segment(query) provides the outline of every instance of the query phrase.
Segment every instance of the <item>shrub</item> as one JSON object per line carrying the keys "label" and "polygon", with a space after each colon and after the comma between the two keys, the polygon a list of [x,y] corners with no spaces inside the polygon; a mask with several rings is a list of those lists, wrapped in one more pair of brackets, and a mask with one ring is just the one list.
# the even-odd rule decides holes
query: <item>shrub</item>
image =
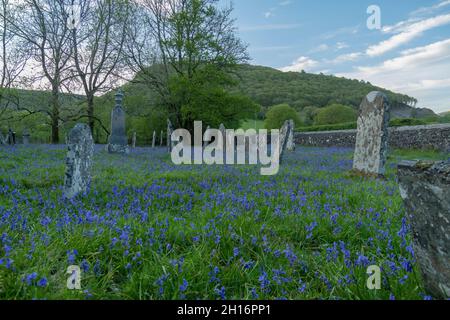
{"label": "shrub", "polygon": [[338,124],[351,122],[356,121],[358,116],[357,111],[350,107],[338,104],[333,104],[320,110],[317,114],[315,122],[316,125],[321,125]]}
{"label": "shrub", "polygon": [[280,129],[283,125],[286,120],[293,120],[296,127],[300,124],[300,119],[295,109],[286,104],[280,104],[282,105],[277,105],[270,108],[266,115],[265,126],[266,129]]}
{"label": "shrub", "polygon": [[392,127],[411,126],[420,125],[424,125],[428,123],[422,120],[410,118],[405,118],[403,119],[395,119],[391,120],[389,125]]}
{"label": "shrub", "polygon": [[326,131],[330,131],[345,130],[356,129],[357,127],[357,123],[355,122],[351,122],[347,123],[338,124],[330,125],[325,125],[313,126],[296,128],[298,129],[295,131],[303,132],[307,132]]}

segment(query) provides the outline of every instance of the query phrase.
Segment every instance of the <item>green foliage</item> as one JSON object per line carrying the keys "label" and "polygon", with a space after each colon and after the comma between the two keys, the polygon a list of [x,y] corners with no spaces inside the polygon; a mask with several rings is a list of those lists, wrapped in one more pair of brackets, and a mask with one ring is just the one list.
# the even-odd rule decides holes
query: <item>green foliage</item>
{"label": "green foliage", "polygon": [[355,122],[348,122],[350,123],[345,123],[330,125],[322,125],[303,127],[297,128],[296,131],[303,132],[311,132],[328,131],[345,130],[356,129],[357,127],[357,123]]}
{"label": "green foliage", "polygon": [[390,121],[390,126],[393,127],[409,126],[422,125],[426,125],[427,123],[427,122],[422,120],[410,118],[407,118],[403,119],[394,119]]}
{"label": "green foliage", "polygon": [[321,125],[338,124],[351,122],[356,121],[358,114],[353,108],[346,106],[338,104],[333,104],[329,106],[322,109],[317,113],[315,121],[315,125]]}
{"label": "green foliage", "polygon": [[310,106],[314,106],[320,108],[336,103],[346,105],[357,109],[364,97],[371,91],[382,91],[387,95],[392,105],[396,103],[411,102],[415,99],[406,95],[395,93],[379,87],[374,86],[367,82],[326,75],[290,72],[287,73],[267,67],[246,65],[241,65],[235,78],[239,79],[239,86],[237,90],[253,99],[256,102],[266,108],[278,104],[286,103],[293,107],[298,111]]}
{"label": "green foliage", "polygon": [[286,120],[293,120],[296,127],[300,124],[300,119],[295,109],[286,104],[280,104],[270,108],[266,115],[265,126],[266,129],[280,129],[283,125]]}
{"label": "green foliage", "polygon": [[251,129],[259,130],[265,128],[265,124],[263,120],[246,120],[241,122],[240,129],[246,130]]}
{"label": "green foliage", "polygon": [[181,106],[181,119],[182,127],[188,129],[192,129],[194,121],[203,121],[205,124],[217,129],[222,122],[228,128],[238,128],[241,120],[242,119],[250,118],[260,111],[260,107],[247,97],[237,94],[232,94],[224,89],[225,86],[234,84],[230,77],[224,72],[211,66],[203,68],[190,78],[179,76],[173,77],[170,84],[171,100],[173,104]]}

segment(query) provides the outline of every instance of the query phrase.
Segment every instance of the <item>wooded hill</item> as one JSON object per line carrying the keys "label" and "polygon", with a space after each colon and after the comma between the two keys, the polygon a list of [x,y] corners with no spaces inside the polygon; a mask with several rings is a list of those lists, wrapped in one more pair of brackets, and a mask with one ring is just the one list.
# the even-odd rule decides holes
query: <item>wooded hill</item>
{"label": "wooded hill", "polygon": [[[413,107],[416,101],[413,97],[397,93],[372,85],[367,82],[320,74],[301,73],[291,72],[285,73],[275,69],[267,67],[247,65],[240,65],[235,72],[236,86],[228,89],[246,95],[262,107],[262,111],[258,116],[262,119],[270,106],[286,103],[293,107],[300,112],[307,107],[322,108],[331,104],[336,103],[350,106],[357,109],[363,98],[370,92],[375,90],[382,91],[388,96],[392,106],[392,118],[421,118],[435,116],[434,112],[428,109],[418,109]],[[128,114],[127,125],[130,132],[137,131],[141,141],[150,141],[153,129],[159,134],[161,130],[165,130],[167,116],[163,108],[159,106],[157,96],[143,84],[131,82],[121,86],[125,94],[124,104]],[[4,133],[10,125],[19,133],[26,127],[40,136],[44,135],[40,141],[47,139],[49,129],[44,115],[37,113],[20,121],[14,121],[9,115],[19,114],[12,109],[3,110],[2,119],[8,114],[7,120],[0,120],[0,128]],[[22,107],[32,110],[46,109],[48,103],[49,93],[42,91],[18,90],[18,96],[17,103]],[[95,99],[95,116],[102,121],[104,127],[109,129],[110,113],[114,105],[114,90]],[[80,96],[66,96],[64,100],[66,112],[74,115],[82,113],[83,104]],[[95,136],[101,141],[106,139],[107,134],[101,126],[97,126]],[[74,121],[68,121],[60,126],[63,133],[73,126]],[[27,114],[22,111],[20,115]],[[76,121],[83,121],[82,118]]]}

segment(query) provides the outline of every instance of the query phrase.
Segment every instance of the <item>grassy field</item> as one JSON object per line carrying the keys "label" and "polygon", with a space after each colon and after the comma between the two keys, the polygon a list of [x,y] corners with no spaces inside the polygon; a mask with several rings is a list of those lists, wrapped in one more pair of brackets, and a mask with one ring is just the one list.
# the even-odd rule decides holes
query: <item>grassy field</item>
{"label": "grassy field", "polygon": [[[390,155],[386,180],[368,180],[348,174],[352,164],[352,151],[348,149],[299,148],[288,156],[277,176],[261,177],[256,166],[175,166],[163,149],[136,149],[129,157],[106,154],[100,146],[96,148],[93,180],[89,194],[72,200],[63,199],[61,186],[64,176],[64,146],[31,146],[0,149],[0,299],[426,299],[411,244],[410,233],[395,177],[396,163],[401,159],[421,158],[444,159],[449,155],[427,152],[396,151]],[[367,266],[376,264],[382,268],[382,289],[373,291],[366,289]],[[81,290],[67,290],[67,267],[76,264],[82,269]]]}

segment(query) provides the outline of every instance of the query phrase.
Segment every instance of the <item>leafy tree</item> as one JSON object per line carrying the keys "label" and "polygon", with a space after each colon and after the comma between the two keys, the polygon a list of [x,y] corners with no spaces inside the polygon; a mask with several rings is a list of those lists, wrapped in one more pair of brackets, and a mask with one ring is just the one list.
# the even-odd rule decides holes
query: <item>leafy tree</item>
{"label": "leafy tree", "polygon": [[337,104],[333,104],[320,110],[317,114],[315,124],[320,125],[334,124],[345,123],[355,121],[357,118],[357,112],[352,108],[348,106]]}
{"label": "leafy tree", "polygon": [[[228,73],[234,71],[238,64],[248,61],[246,46],[237,36],[232,15],[233,7],[225,8],[219,8],[219,0],[142,0],[135,7],[133,23],[128,29],[129,41],[125,47],[127,61],[132,70],[139,74],[138,80],[144,83],[157,92],[160,104],[166,108],[174,125],[185,128],[192,126],[191,117],[198,114],[193,105],[194,101],[205,104],[207,98],[202,96],[195,97],[193,93],[204,94],[205,85],[200,79],[204,78],[201,74],[207,68],[216,72],[210,79],[210,87],[215,89],[208,97],[214,96],[218,99],[220,89],[224,89],[221,73]],[[221,106],[227,110],[221,112],[226,115],[235,103],[235,99],[225,99],[223,95],[217,102],[223,104],[229,101],[232,105]],[[179,84],[186,84],[194,91],[189,92],[185,89],[181,88]],[[238,116],[239,112],[231,112],[226,116],[231,117]],[[207,103],[209,107],[213,108],[211,103]]]}
{"label": "leafy tree", "polygon": [[260,111],[260,107],[247,97],[239,94],[231,94],[224,89],[225,86],[234,84],[226,73],[212,66],[203,68],[190,78],[177,76],[172,78],[170,84],[170,89],[172,93],[172,103],[181,105],[181,120],[185,125],[185,129],[193,129],[193,122],[202,120],[205,124],[217,129],[222,122],[227,128],[235,128],[239,126],[240,120],[253,117],[256,113]]}
{"label": "leafy tree", "polygon": [[281,128],[286,120],[294,120],[295,126],[299,126],[301,122],[299,117],[295,109],[286,104],[281,104],[271,107],[266,115],[266,119],[265,124],[266,129],[277,129]]}
{"label": "leafy tree", "polygon": [[320,109],[316,107],[312,106],[307,106],[309,107],[305,107],[300,113],[301,121],[302,121],[302,125],[307,126],[311,126],[313,125],[318,112],[319,112]]}

